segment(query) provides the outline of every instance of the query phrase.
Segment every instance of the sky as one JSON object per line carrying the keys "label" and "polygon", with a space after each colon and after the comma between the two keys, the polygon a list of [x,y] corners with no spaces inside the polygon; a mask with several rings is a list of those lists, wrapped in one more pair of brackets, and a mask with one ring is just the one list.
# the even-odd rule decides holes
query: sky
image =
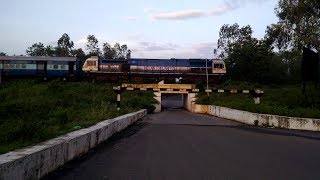
{"label": "sky", "polygon": [[219,35],[219,31],[222,25],[238,23],[240,26],[251,25],[254,37],[263,38],[267,26],[278,21],[274,11],[278,0],[152,0],[73,0],[1,0],[0,23],[0,52],[4,52],[8,55],[26,55],[26,49],[35,43],[41,42],[45,45],[56,46],[59,38],[66,32],[77,47],[85,50],[86,36],[93,34],[99,41],[100,48],[105,41],[112,45],[116,43],[127,44],[128,48],[132,51],[131,56],[135,58],[214,58],[213,51],[216,46]]}

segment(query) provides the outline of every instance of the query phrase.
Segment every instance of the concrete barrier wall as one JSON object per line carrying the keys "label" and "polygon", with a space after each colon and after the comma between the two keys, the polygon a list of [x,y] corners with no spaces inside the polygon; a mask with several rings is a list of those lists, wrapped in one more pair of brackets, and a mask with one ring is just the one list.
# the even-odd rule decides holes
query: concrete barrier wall
{"label": "concrete barrier wall", "polygon": [[115,133],[122,130],[147,114],[147,110],[140,110],[140,111],[124,115],[110,120],[106,120],[88,128],[75,131],[51,140],[46,141],[37,145],[19,150],[0,155],[0,179],[18,180],[21,179],[38,179],[59,167],[69,161],[85,153],[89,150],[107,139]]}
{"label": "concrete barrier wall", "polygon": [[184,103],[184,108],[191,112],[193,112],[193,108],[195,105],[196,97],[196,93],[189,93],[184,95],[184,100],[183,105]]}
{"label": "concrete barrier wall", "polygon": [[301,130],[316,131],[320,131],[320,119],[319,119],[292,117],[274,115],[254,113],[240,110],[223,107],[211,105],[202,105],[194,104],[192,112],[199,113],[207,114],[219,117],[237,121],[242,123],[251,125],[255,125],[255,121],[257,121],[257,125],[262,126],[272,126],[282,128]]}

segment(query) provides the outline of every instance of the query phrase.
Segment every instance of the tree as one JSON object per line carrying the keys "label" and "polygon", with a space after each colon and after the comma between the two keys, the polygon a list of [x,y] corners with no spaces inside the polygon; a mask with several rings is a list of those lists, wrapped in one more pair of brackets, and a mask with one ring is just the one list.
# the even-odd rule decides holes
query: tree
{"label": "tree", "polygon": [[46,50],[46,49],[42,43],[40,42],[38,43],[36,43],[34,44],[26,50],[27,55],[32,56],[45,56],[47,55]]}
{"label": "tree", "polygon": [[89,55],[92,56],[97,56],[101,53],[100,52],[98,45],[98,39],[93,35],[88,35],[87,38],[86,48],[89,52]]}
{"label": "tree", "polygon": [[131,59],[131,50],[129,49],[126,54],[126,59]]}
{"label": "tree", "polygon": [[7,56],[6,53],[2,52],[0,52],[0,56]]}
{"label": "tree", "polygon": [[235,24],[231,25],[226,24],[221,27],[219,34],[218,44],[218,48],[214,50],[215,54],[219,54],[219,57],[225,59],[223,58],[227,58],[228,54],[232,51],[233,45],[236,43],[244,44],[248,41],[252,39],[252,30],[250,26],[251,25],[244,26],[246,27],[239,28],[239,26],[236,22]]}
{"label": "tree", "polygon": [[72,56],[79,57],[77,58],[81,57],[85,57],[85,54],[83,50],[81,49],[83,48],[78,48],[80,49],[75,49],[71,51]]}
{"label": "tree", "polygon": [[115,57],[113,58],[118,59],[129,59],[131,56],[131,50],[128,49],[126,44],[120,46],[120,44],[118,43],[116,43],[113,48],[115,52]]}
{"label": "tree", "polygon": [[270,26],[269,29],[270,30],[269,34],[275,33],[274,39],[278,44],[281,49],[287,47],[291,48],[295,48],[301,51],[304,46],[310,48],[314,48],[319,51],[320,49],[320,0],[279,0],[278,4],[275,10],[277,15],[279,19],[279,22]]}
{"label": "tree", "polygon": [[270,80],[269,71],[273,55],[271,46],[263,40],[258,40],[252,37],[252,30],[250,25],[245,26],[240,28],[238,24],[234,24],[232,25],[223,25],[221,28],[219,33],[218,48],[214,50],[215,54],[224,59],[228,70],[228,77],[233,80],[239,80],[244,81],[257,82],[262,83]]}
{"label": "tree", "polygon": [[131,57],[131,50],[129,49],[128,48],[126,44],[120,46],[119,42],[118,44],[117,42],[112,48],[110,44],[106,43],[104,43],[103,46],[103,53],[105,58],[108,59],[122,59],[122,60],[126,59],[130,59]]}
{"label": "tree", "polygon": [[125,44],[121,46],[120,49],[121,55],[121,59],[130,59],[131,55],[131,51],[126,44]]}
{"label": "tree", "polygon": [[80,49],[75,49],[71,51],[72,56],[76,57],[83,62],[85,61],[86,57],[85,52],[81,49],[83,48],[78,48]]}
{"label": "tree", "polygon": [[58,46],[57,48],[59,53],[58,56],[64,56],[66,57],[71,55],[71,51],[74,45],[73,41],[71,41],[69,35],[65,33],[64,33],[60,39],[59,37],[58,43],[57,41]]}
{"label": "tree", "polygon": [[109,43],[107,43],[107,42],[103,44],[103,50],[102,48],[103,52],[104,58],[109,59],[114,59],[115,55],[115,51],[114,50]]}
{"label": "tree", "polygon": [[49,45],[48,45],[45,50],[47,56],[57,56],[57,52],[55,48]]}
{"label": "tree", "polygon": [[[300,68],[302,67],[302,51],[304,47],[311,49],[316,49],[319,53],[320,49],[320,1],[316,0],[279,0],[277,7],[275,9],[277,15],[280,20],[275,24],[268,26],[266,33],[266,38],[272,46],[276,47],[283,54],[283,58],[288,68],[288,75],[296,80],[301,78],[297,77],[298,72],[303,72]],[[304,69],[304,72],[311,72],[313,67],[305,67],[309,70]]]}
{"label": "tree", "polygon": [[114,51],[115,51],[115,55],[114,58],[117,59],[121,59],[121,48],[119,43],[115,43],[113,47]]}

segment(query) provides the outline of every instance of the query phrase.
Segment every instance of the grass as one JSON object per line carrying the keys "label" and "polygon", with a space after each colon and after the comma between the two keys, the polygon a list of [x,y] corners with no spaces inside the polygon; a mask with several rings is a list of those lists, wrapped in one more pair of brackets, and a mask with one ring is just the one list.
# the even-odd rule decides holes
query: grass
{"label": "grass", "polygon": [[113,118],[118,116],[144,108],[148,108],[150,113],[154,107],[150,104],[154,103],[152,92],[126,92],[122,94],[121,109],[117,112],[116,105],[116,95],[112,88],[112,84],[101,83],[75,82],[64,82],[58,81],[44,82],[40,83],[33,80],[11,80],[0,85],[0,154],[19,148],[37,143],[75,130],[93,125],[100,121]]}
{"label": "grass", "polygon": [[315,88],[310,85],[307,89],[305,94],[302,93],[301,85],[293,85],[279,86],[275,85],[263,86],[257,84],[253,84],[240,82],[225,82],[227,83],[211,88],[232,89],[261,89],[265,92],[261,99],[261,104],[257,105],[254,104],[253,97],[249,94],[211,93],[209,97],[204,93],[199,94],[198,98],[197,103],[202,104],[209,104],[227,107],[242,110],[259,113],[280,115],[285,116],[297,117],[314,118],[320,118],[320,89]]}

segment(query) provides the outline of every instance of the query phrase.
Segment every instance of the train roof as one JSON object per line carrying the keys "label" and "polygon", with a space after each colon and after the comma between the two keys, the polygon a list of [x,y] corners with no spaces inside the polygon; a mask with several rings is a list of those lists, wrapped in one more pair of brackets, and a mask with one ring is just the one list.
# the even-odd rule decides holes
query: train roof
{"label": "train roof", "polygon": [[219,59],[212,59],[212,62],[225,62],[223,60]]}
{"label": "train roof", "polygon": [[[153,60],[157,61],[161,60],[168,61],[173,60],[177,60],[184,61],[182,60],[193,61],[202,61],[206,60],[206,59],[196,58],[173,58],[169,59],[153,58],[138,58],[122,59],[106,59],[100,56],[92,56],[86,59],[95,60],[97,60],[98,59],[104,61],[113,62],[117,62],[134,61],[142,61],[149,60],[147,61]],[[218,61],[223,62],[223,60],[219,59],[207,59],[208,61]]]}
{"label": "train roof", "polygon": [[20,61],[18,60],[25,61],[27,60],[31,61],[29,60],[36,61],[69,61],[73,62],[71,61],[76,61],[77,58],[75,57],[54,57],[38,56],[0,56],[0,60],[13,60]]}

